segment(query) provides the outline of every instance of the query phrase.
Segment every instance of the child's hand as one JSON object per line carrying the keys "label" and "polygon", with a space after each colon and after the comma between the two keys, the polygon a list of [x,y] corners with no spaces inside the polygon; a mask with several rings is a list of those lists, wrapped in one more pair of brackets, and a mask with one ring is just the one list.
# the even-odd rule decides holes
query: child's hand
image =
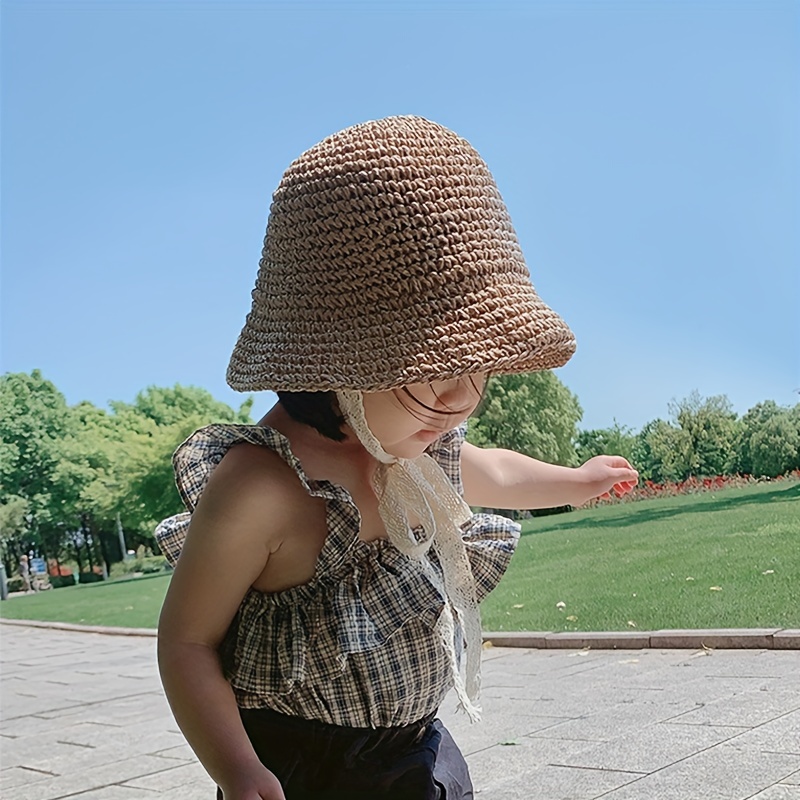
{"label": "child's hand", "polygon": [[588,499],[599,497],[609,497],[612,490],[618,498],[632,490],[638,484],[638,472],[621,456],[600,455],[590,459],[578,468],[585,486],[589,494]]}
{"label": "child's hand", "polygon": [[231,780],[221,787],[223,800],[285,800],[285,795],[277,777],[263,765],[259,764],[247,770],[239,768],[235,774],[231,776]]}

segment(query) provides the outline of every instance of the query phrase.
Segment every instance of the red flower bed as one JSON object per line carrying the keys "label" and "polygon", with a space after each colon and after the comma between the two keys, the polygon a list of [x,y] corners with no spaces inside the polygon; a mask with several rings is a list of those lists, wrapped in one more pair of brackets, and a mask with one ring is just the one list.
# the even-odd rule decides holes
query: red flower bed
{"label": "red flower bed", "polygon": [[800,469],[776,478],[756,478],[751,475],[721,475],[703,478],[691,477],[683,481],[677,482],[654,483],[648,480],[642,482],[629,493],[620,498],[613,494],[607,498],[597,498],[586,505],[592,506],[635,501],[656,498],[718,491],[723,489],[746,486],[764,482],[779,482],[787,480],[800,480]]}

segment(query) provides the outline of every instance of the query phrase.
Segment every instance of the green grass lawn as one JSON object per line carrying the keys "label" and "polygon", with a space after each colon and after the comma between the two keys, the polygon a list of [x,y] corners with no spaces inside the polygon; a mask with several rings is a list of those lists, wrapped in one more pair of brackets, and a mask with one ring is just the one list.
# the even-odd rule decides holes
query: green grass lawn
{"label": "green grass lawn", "polygon": [[137,578],[65,587],[35,594],[12,597],[0,604],[0,618],[54,621],[94,625],[139,628],[155,628],[166,591],[169,584],[170,575],[150,575]]}
{"label": "green grass lawn", "polygon": [[787,482],[597,508],[526,521],[518,550],[504,579],[481,607],[485,630],[587,631],[592,630],[652,630],[665,628],[752,627],[800,627],[800,482]]}
{"label": "green grass lawn", "polygon": [[[651,630],[663,628],[748,627],[800,627],[800,482],[787,482],[695,495],[608,506],[530,520],[524,524],[520,546],[504,579],[482,606],[485,630]],[[15,597],[0,603],[0,617],[47,620],[128,627],[155,627],[170,576],[166,575],[63,588],[35,595]],[[562,612],[556,607],[559,602],[566,604]]]}

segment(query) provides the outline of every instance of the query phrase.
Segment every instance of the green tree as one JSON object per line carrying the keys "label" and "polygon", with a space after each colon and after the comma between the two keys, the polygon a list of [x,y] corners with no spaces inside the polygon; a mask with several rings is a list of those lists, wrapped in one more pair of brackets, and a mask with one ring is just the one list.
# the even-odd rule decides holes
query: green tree
{"label": "green tree", "polygon": [[735,465],[735,445],[737,440],[738,422],[727,397],[721,395],[704,399],[695,390],[688,397],[670,404],[672,422],[659,419],[647,423],[637,437],[632,459],[640,470],[643,478],[657,482],[684,480],[691,476],[702,477],[729,473]]}
{"label": "green tree", "polygon": [[790,407],[782,407],[770,400],[758,404],[749,410],[742,419],[736,446],[736,462],[738,469],[744,473],[768,477],[775,477],[793,469],[800,469],[800,404]]}
{"label": "green tree", "polygon": [[669,405],[676,424],[685,434],[687,465],[686,473],[681,477],[706,477],[730,473],[735,462],[735,444],[737,432],[737,415],[733,412],[731,404],[726,395],[718,395],[703,399],[695,389],[687,398]]}
{"label": "green tree", "polygon": [[158,521],[183,509],[175,484],[171,457],[176,448],[196,429],[211,423],[251,424],[252,397],[247,397],[237,411],[217,400],[207,391],[197,387],[176,385],[170,388],[151,386],[137,395],[133,404],[111,403],[118,426],[118,439],[124,446],[124,463],[117,463],[117,472],[124,472],[123,488],[117,500],[125,530],[133,533],[139,543],[154,545],[152,532]]}
{"label": "green tree", "polygon": [[578,461],[582,463],[595,456],[604,454],[619,455],[632,462],[637,437],[633,430],[626,426],[622,426],[615,420],[612,428],[587,430],[580,431],[576,440],[576,450]]}
{"label": "green tree", "polygon": [[171,453],[196,428],[213,422],[250,423],[251,397],[236,410],[215,400],[207,391],[195,387],[149,388],[139,394],[133,404],[112,402],[110,413],[85,402],[69,407],[61,393],[37,371],[30,374],[6,374],[0,378],[0,537],[7,553],[35,547],[50,557],[61,558],[67,551],[81,563],[87,559],[96,564],[121,556],[117,533],[117,519],[122,523],[130,546],[154,544],[152,533],[157,521],[179,510],[181,505],[172,474]]}
{"label": "green tree", "polygon": [[27,550],[24,543],[24,536],[28,528],[27,518],[29,514],[29,505],[26,499],[17,495],[5,495],[0,500],[0,552],[8,575],[13,574],[21,554]]}
{"label": "green tree", "polygon": [[512,449],[542,460],[565,465],[574,465],[577,461],[574,443],[577,436],[577,425],[583,413],[577,398],[551,371],[544,371],[523,375],[510,375],[494,377],[489,380],[483,401],[469,427],[468,440],[479,446]]}
{"label": "green tree", "polygon": [[[17,550],[43,546],[49,555],[58,556],[63,546],[61,528],[67,487],[64,475],[60,468],[64,443],[74,434],[65,399],[52,383],[43,378],[39,370],[34,370],[30,375],[23,373],[7,373],[0,377],[0,503],[5,509],[3,539],[7,547],[13,540]],[[24,503],[25,513],[21,516],[19,512]]]}
{"label": "green tree", "polygon": [[657,419],[647,423],[638,435],[633,447],[633,463],[639,469],[641,478],[659,483],[681,480],[688,475],[690,459],[690,443],[686,432],[662,419]]}
{"label": "green tree", "polygon": [[148,387],[137,395],[132,405],[112,401],[111,406],[118,415],[130,411],[141,417],[151,420],[160,428],[177,424],[184,424],[189,420],[194,420],[201,425],[217,422],[250,424],[252,420],[250,414],[253,403],[253,396],[248,396],[237,410],[214,398],[207,390],[198,387],[177,385],[168,388],[152,386]]}

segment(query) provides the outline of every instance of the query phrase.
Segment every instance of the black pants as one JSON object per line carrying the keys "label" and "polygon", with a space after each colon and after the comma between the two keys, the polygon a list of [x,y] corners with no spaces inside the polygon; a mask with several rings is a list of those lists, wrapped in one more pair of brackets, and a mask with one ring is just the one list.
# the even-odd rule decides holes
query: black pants
{"label": "black pants", "polygon": [[[287,800],[356,800],[365,798],[392,800],[473,800],[473,792],[466,761],[447,730],[438,719],[430,718],[408,726],[379,729],[346,728],[284,715],[266,709],[250,710],[241,709],[240,713],[247,733],[261,762],[281,780]],[[222,793],[218,789],[217,800],[222,800]]]}

